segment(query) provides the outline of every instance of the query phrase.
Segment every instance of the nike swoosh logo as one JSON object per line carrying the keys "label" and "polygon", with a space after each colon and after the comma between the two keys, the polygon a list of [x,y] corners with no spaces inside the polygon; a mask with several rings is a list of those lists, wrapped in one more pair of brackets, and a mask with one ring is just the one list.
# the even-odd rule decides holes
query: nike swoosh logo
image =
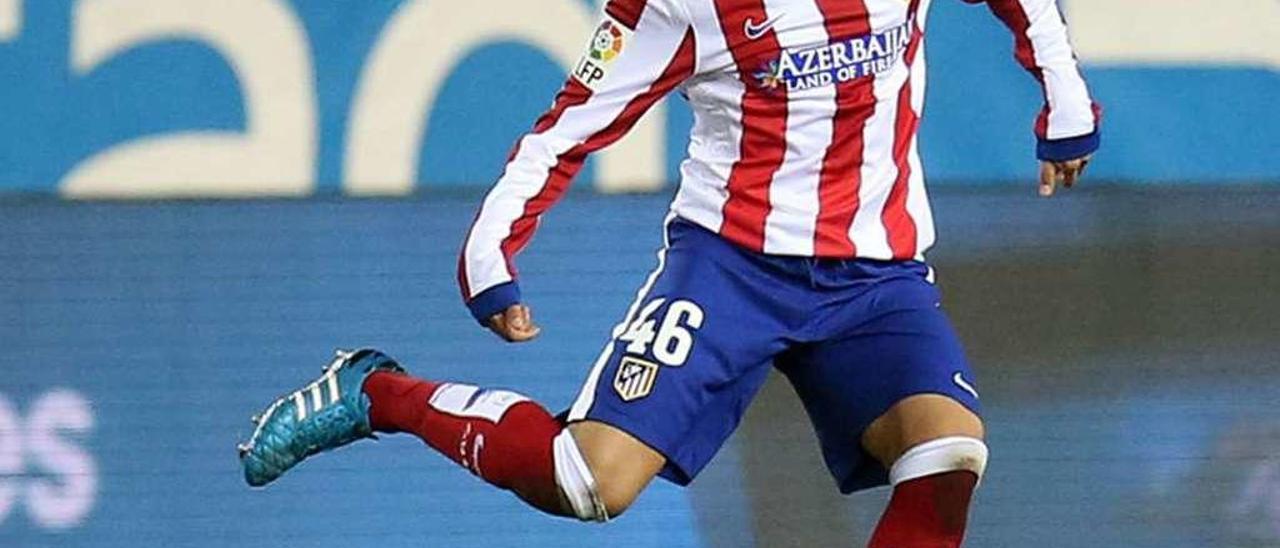
{"label": "nike swoosh logo", "polygon": [[963,378],[961,372],[956,372],[953,376],[952,380],[956,385],[970,394],[976,399],[979,398],[978,393],[974,387]]}
{"label": "nike swoosh logo", "polygon": [[785,14],[780,14],[772,18],[768,19],[762,23],[758,24],[751,18],[746,19],[744,23],[744,32],[747,38],[753,41],[761,38],[774,27],[775,24],[785,16]]}

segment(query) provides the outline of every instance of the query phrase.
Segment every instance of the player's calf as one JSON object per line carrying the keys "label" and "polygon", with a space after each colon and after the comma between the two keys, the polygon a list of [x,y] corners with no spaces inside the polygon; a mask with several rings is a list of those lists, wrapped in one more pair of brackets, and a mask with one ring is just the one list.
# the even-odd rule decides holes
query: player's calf
{"label": "player's calf", "polygon": [[567,428],[536,402],[513,392],[452,383],[435,383],[395,372],[372,374],[364,388],[372,402],[371,423],[377,432],[413,434],[437,451],[493,485],[511,491],[535,507],[549,513],[589,521],[602,522],[622,514],[664,463],[659,455],[615,428],[592,422],[577,423]]}
{"label": "player's calf", "polygon": [[376,431],[388,433],[411,433],[451,460],[494,485],[512,491],[537,508],[555,514],[603,521],[607,516],[597,508],[594,480],[562,425],[539,405],[516,393],[451,383],[435,383],[400,374],[387,373],[372,375],[364,389],[372,401],[371,423]]}
{"label": "player's calf", "polygon": [[954,400],[936,395],[908,397],[871,425],[864,436],[864,446],[883,463],[890,466],[890,482],[894,487],[892,498],[869,544],[869,548],[951,548],[960,546],[965,533],[970,502],[987,464],[988,448],[982,440],[983,426],[977,416]]}
{"label": "player's calf", "polygon": [[964,537],[971,498],[985,468],[988,450],[983,442],[974,438],[956,436],[935,440],[911,449],[891,468],[890,481],[894,488],[892,497],[869,544],[869,548],[959,548]]}

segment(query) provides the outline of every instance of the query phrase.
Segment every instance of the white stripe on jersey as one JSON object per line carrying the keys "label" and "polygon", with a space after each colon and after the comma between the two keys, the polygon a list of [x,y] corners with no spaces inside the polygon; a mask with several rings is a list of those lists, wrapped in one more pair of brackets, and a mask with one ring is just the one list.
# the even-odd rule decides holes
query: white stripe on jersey
{"label": "white stripe on jersey", "polygon": [[[860,206],[849,230],[849,235],[861,257],[883,260],[892,259],[893,253],[889,246],[888,235],[881,219],[886,202],[898,173],[892,153],[897,122],[899,93],[907,79],[907,72],[900,63],[889,72],[875,76],[873,91],[876,98],[875,113],[868,119],[864,132],[864,160],[861,168],[863,184],[860,190]],[[879,2],[867,1],[872,32],[881,32],[906,22],[908,2]]]}
{"label": "white stripe on jersey", "polygon": [[[769,186],[770,213],[766,216],[764,253],[813,256],[816,225],[820,205],[819,186],[825,155],[813,151],[824,151],[831,141],[833,133],[837,90],[836,86],[823,86],[801,91],[793,91],[788,94],[787,144],[783,162],[773,180],[781,182]],[[829,43],[829,38],[823,25],[796,25],[796,21],[823,21],[823,16],[815,2],[797,2],[786,0],[764,0],[770,20],[777,20],[775,27],[780,45],[784,50],[804,48]]]}
{"label": "white stripe on jersey", "polygon": [[[917,232],[917,247],[916,258],[923,260],[924,251],[930,248],[936,239],[933,217],[925,185],[925,173],[919,150],[919,137],[918,133],[912,137],[908,159],[911,172],[909,182],[906,207],[909,214],[915,223]],[[911,68],[912,90],[911,104],[914,111],[922,117],[927,83],[927,65],[924,50],[926,45],[922,36],[921,50]],[[927,14],[932,0],[921,0],[919,11],[919,21],[922,26],[927,23]]]}
{"label": "white stripe on jersey", "polygon": [[[728,198],[727,184],[733,167],[740,158],[743,132],[741,103],[746,91],[745,85],[738,78],[717,78],[715,84],[702,83],[697,77],[684,88],[694,116],[687,159],[681,164],[681,183],[671,208],[676,214],[717,233],[723,224],[723,207]],[[702,64],[713,66],[733,66],[733,61],[718,19],[709,1],[690,7],[694,18]]]}

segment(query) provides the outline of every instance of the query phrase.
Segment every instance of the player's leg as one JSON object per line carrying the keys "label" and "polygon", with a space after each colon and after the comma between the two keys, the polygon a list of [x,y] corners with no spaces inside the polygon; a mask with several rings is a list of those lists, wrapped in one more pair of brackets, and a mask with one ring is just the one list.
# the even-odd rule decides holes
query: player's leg
{"label": "player's leg", "polygon": [[800,347],[786,355],[778,364],[794,385],[815,425],[828,465],[844,493],[891,483],[896,493],[872,540],[871,547],[937,547],[958,546],[963,537],[970,497],[987,461],[974,379],[960,344],[945,315],[937,306],[937,290],[923,279],[907,278],[882,283],[839,309],[849,317],[834,318],[829,324],[854,326],[833,337]]}
{"label": "player's leg", "polygon": [[977,415],[950,397],[936,394],[910,396],[897,403],[868,427],[862,438],[864,449],[889,470],[889,481],[894,487],[894,492],[870,543],[873,548],[928,546],[959,546],[965,532],[970,501],[986,465],[987,449],[983,442],[984,426]]}
{"label": "player's leg", "polygon": [[511,491],[534,506],[549,513],[599,522],[622,512],[665,463],[662,456],[616,428],[595,423],[581,423],[569,428],[535,402],[514,392],[481,388],[463,384],[434,382],[410,376],[393,359],[372,349],[340,354],[320,379],[277,401],[255,420],[257,427],[250,441],[240,447],[247,482],[258,487],[269,483],[311,455],[381,433],[409,433],[489,483]]}

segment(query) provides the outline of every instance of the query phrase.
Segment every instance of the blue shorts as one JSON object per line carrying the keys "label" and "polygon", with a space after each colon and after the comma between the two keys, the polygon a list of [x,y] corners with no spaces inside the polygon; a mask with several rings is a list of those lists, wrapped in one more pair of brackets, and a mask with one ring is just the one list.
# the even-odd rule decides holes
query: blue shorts
{"label": "blue shorts", "polygon": [[860,437],[868,425],[902,398],[931,392],[948,396],[979,413],[973,377],[959,341],[940,306],[938,289],[928,280],[929,267],[921,262],[848,261],[762,255],[737,247],[712,232],[678,218],[668,223],[665,243],[658,265],[598,360],[569,415],[569,421],[590,420],[608,423],[629,433],[667,457],[662,477],[682,485],[689,483],[711,459],[733,431],[774,365],[790,379],[814,424],[826,462],[842,493],[887,484],[887,470],[861,448]]}

